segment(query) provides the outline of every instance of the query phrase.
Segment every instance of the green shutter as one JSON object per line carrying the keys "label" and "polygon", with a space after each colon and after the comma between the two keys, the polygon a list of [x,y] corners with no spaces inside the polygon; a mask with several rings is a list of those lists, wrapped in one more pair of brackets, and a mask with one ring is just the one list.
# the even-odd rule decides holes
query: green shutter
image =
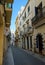
{"label": "green shutter", "polygon": [[9,4],[7,4],[8,9],[9,8]]}

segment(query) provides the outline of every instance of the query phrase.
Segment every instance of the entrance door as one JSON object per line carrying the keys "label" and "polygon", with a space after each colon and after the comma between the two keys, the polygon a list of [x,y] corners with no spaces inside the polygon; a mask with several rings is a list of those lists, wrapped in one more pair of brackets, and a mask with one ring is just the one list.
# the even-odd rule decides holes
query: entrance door
{"label": "entrance door", "polygon": [[29,49],[29,40],[27,36],[27,49]]}
{"label": "entrance door", "polygon": [[26,48],[25,45],[25,36],[24,39],[24,50]]}
{"label": "entrance door", "polygon": [[30,48],[32,48],[32,36],[30,36]]}
{"label": "entrance door", "polygon": [[42,53],[43,46],[43,42],[42,35],[40,34],[38,34],[36,38],[37,42],[36,41],[37,45],[37,48],[39,48],[39,53]]}

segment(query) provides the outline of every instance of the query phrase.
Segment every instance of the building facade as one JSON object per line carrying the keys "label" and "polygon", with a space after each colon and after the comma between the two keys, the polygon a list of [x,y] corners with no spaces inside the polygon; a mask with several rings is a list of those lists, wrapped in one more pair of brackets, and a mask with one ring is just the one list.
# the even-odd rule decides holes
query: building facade
{"label": "building facade", "polygon": [[[7,46],[7,40],[6,42],[7,38],[6,34],[7,33],[10,28],[10,22],[12,10],[12,5],[10,4],[14,1],[12,0],[2,0],[4,1],[0,0],[0,65],[4,64],[3,63],[3,58],[5,50],[6,52]],[[6,33],[4,32],[6,31]]]}
{"label": "building facade", "polygon": [[22,48],[23,48],[27,49],[32,50],[32,37],[33,29],[31,21],[32,15],[32,11],[31,7],[32,5],[32,1],[29,0],[26,5],[21,15],[20,16],[20,36]]}
{"label": "building facade", "polygon": [[34,30],[33,35],[33,50],[38,53],[45,55],[45,0],[39,0],[41,1],[36,0],[35,9],[34,7],[35,11],[35,14],[33,18],[32,19],[32,25]]}
{"label": "building facade", "polygon": [[19,48],[19,31],[20,33],[19,26],[19,16],[17,16],[15,24],[16,26],[15,37],[15,46],[18,46]]}
{"label": "building facade", "polygon": [[[32,4],[30,0],[29,0],[26,5],[22,12],[20,10],[19,18],[18,16],[19,20],[18,19],[19,26],[17,23],[18,29],[19,27],[18,32],[18,37],[17,37],[19,41],[20,42],[18,42],[20,47],[22,48],[22,47],[26,49],[30,49],[30,51],[32,47],[32,34],[33,30],[31,20],[32,13],[31,12],[31,4]],[[30,44],[31,42],[31,46]],[[16,28],[17,28],[17,27],[16,26]],[[31,40],[31,41],[30,42],[30,40]],[[30,47],[31,47],[31,48],[30,48]]]}
{"label": "building facade", "polygon": [[20,31],[19,29],[20,33],[19,32],[20,40],[20,44],[22,48],[30,50],[34,52],[37,52],[41,54],[45,55],[45,0],[35,0],[37,1],[33,0],[28,0],[28,1],[23,11],[20,15],[19,20],[19,27]]}
{"label": "building facade", "polygon": [[15,36],[15,45],[21,48],[22,48],[22,46],[20,36],[20,26],[21,22],[20,24],[21,19],[20,21],[20,16],[22,13],[24,9],[23,5],[18,13],[18,16],[16,18],[16,22],[15,23],[16,27]]}

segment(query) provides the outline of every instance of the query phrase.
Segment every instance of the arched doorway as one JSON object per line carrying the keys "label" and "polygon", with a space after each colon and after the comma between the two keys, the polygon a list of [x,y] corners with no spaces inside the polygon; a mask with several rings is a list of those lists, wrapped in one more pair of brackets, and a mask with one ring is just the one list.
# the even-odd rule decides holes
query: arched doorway
{"label": "arched doorway", "polygon": [[39,48],[39,53],[41,53],[42,55],[43,43],[43,39],[41,34],[37,34],[36,39],[37,48]]}

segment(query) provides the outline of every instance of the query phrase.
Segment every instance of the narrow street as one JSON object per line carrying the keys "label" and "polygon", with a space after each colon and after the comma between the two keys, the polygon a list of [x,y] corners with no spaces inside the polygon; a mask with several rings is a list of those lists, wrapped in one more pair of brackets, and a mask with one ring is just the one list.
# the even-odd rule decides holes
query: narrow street
{"label": "narrow street", "polygon": [[0,65],[45,65],[45,0],[0,0]]}
{"label": "narrow street", "polygon": [[[45,63],[31,55],[31,54],[26,53],[24,50],[11,46],[8,50],[4,63],[4,65],[45,65]],[[12,50],[11,51],[11,49],[12,49]]]}

